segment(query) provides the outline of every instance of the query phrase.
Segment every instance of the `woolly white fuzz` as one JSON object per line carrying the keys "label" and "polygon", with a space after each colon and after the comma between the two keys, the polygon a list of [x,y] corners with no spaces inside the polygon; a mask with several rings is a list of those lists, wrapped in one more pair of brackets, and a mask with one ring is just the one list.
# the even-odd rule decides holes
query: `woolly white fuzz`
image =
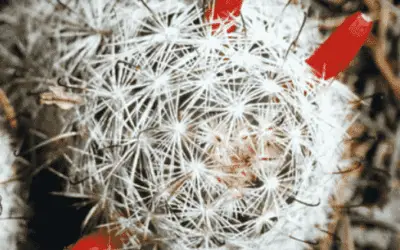
{"label": "woolly white fuzz", "polygon": [[26,240],[26,222],[24,218],[26,215],[26,206],[25,193],[22,189],[22,185],[20,181],[9,181],[15,178],[15,167],[14,162],[15,158],[12,150],[10,138],[3,128],[0,128],[0,199],[1,212],[0,217],[0,248],[13,250],[19,249],[20,245]]}

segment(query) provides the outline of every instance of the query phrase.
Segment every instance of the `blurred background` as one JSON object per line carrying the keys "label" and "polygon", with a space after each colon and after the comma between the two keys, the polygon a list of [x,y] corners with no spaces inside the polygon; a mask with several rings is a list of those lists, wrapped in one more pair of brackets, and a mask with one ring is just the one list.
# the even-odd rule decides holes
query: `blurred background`
{"label": "blurred background", "polygon": [[[342,176],[348,183],[352,193],[343,206],[339,207],[330,215],[333,221],[328,230],[325,238],[320,239],[317,246],[310,246],[310,249],[336,250],[400,250],[400,74],[400,0],[312,0],[308,19],[320,19],[320,33],[326,37],[348,16],[357,11],[368,14],[374,21],[373,31],[366,43],[348,69],[339,76],[340,80],[348,84],[354,92],[364,99],[366,105],[359,105],[360,117],[351,129],[353,139],[348,141],[348,154],[359,159],[360,168]],[[48,166],[57,166],[58,170],[63,171],[63,163],[56,160],[57,156],[49,156],[45,148],[35,156],[34,162],[43,166],[41,171],[25,176],[32,176],[24,180],[27,194],[24,196],[31,208],[30,215],[26,221],[28,241],[21,239],[18,249],[60,249],[76,241],[81,234],[80,225],[90,206],[77,208],[74,204],[81,200],[55,196],[50,192],[61,191],[65,180],[54,174]],[[41,119],[40,111],[32,121],[33,114],[24,114],[27,104],[23,105],[25,97],[9,98],[18,113],[19,129],[16,133],[16,137],[27,137],[22,148],[28,148],[41,139],[40,135],[29,133],[29,126],[41,127],[48,121]],[[13,96],[14,88],[4,88],[8,95]],[[46,113],[57,112],[55,108],[46,106]],[[0,9],[7,5],[8,0],[0,0]],[[5,85],[6,78],[1,78],[0,87]],[[0,39],[6,39],[6,35],[1,31]],[[58,121],[49,121],[57,126]],[[54,159],[46,165],[47,159]],[[289,3],[299,2],[293,0]]]}

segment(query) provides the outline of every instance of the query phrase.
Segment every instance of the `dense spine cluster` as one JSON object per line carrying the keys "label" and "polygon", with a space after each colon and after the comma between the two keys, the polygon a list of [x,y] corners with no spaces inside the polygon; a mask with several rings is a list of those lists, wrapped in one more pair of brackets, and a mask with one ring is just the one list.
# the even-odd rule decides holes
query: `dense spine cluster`
{"label": "dense spine cluster", "polygon": [[[20,25],[18,18],[23,19],[26,26],[36,27],[18,36],[25,36],[27,53],[40,51],[41,59],[33,64],[42,69],[22,76],[25,81],[37,81],[51,90],[51,102],[65,109],[75,108],[76,120],[65,124],[62,133],[73,136],[82,135],[69,154],[63,155],[71,164],[67,195],[90,197],[96,202],[88,216],[88,220],[100,212],[106,214],[108,227],[124,233],[126,247],[132,250],[151,243],[165,249],[299,249],[323,233],[316,225],[326,226],[329,201],[339,175],[332,174],[347,166],[341,159],[343,141],[353,113],[350,103],[355,97],[340,82],[317,79],[305,62],[317,43],[312,21],[302,25],[306,14],[302,7],[277,0],[269,1],[260,0],[244,1],[240,15],[232,15],[229,22],[205,18],[204,9],[196,3],[190,4],[179,0],[151,1],[35,1],[27,5],[15,4],[8,9],[18,14],[14,17],[3,15],[10,25]],[[9,43],[3,47],[13,48]]]}

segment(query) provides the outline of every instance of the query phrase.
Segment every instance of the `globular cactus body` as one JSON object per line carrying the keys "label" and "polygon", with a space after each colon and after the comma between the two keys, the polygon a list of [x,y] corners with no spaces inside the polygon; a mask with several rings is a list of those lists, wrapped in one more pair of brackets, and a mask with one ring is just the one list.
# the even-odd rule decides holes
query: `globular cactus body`
{"label": "globular cactus body", "polygon": [[[276,0],[237,1],[241,7],[239,17],[238,10],[229,16],[229,21],[210,25],[218,15],[206,14],[196,3],[188,4],[177,0],[155,1],[117,1],[112,3],[100,1],[70,1],[65,3],[40,1],[40,8],[33,4],[27,17],[37,22],[49,45],[54,75],[64,77],[69,87],[64,90],[85,98],[85,103],[76,109],[75,127],[84,128],[87,133],[68,159],[71,163],[71,178],[81,180],[68,186],[66,193],[92,197],[97,201],[88,218],[101,211],[107,215],[107,226],[129,235],[125,242],[126,248],[135,249],[151,244],[165,249],[301,249],[323,233],[315,225],[326,226],[330,209],[329,199],[340,176],[331,173],[347,166],[341,160],[345,135],[353,111],[348,103],[355,98],[347,88],[337,81],[327,81],[317,78],[305,61],[317,44],[314,28],[311,21],[301,28],[305,13],[300,6]],[[73,127],[66,125],[65,131]]]}

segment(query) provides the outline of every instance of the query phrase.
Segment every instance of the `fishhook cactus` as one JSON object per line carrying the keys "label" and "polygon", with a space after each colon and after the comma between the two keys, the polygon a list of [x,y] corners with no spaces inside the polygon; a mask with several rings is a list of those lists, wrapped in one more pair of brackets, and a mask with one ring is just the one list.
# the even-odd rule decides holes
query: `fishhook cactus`
{"label": "fishhook cactus", "polygon": [[[96,201],[85,222],[91,221],[99,212],[106,217],[105,227],[123,233],[125,249],[137,249],[148,245],[169,249],[300,249],[325,233],[320,229],[326,227],[330,210],[329,200],[340,176],[333,173],[347,167],[348,162],[341,159],[346,131],[352,120],[353,110],[349,102],[356,98],[347,88],[336,80],[319,78],[306,61],[319,43],[316,25],[310,20],[305,22],[307,15],[304,5],[278,0],[233,1],[226,11],[218,2],[205,6],[180,0],[123,1],[36,1],[27,5],[15,4],[11,7],[30,28],[29,44],[40,45],[26,52],[40,50],[50,67],[47,74],[39,76],[52,78],[53,102],[66,110],[74,107],[76,119],[65,124],[64,135],[82,135],[78,143],[70,147],[72,154],[64,155],[71,165],[66,195],[90,197]],[[79,128],[78,133],[71,133],[71,128]],[[31,80],[33,72],[24,77]],[[85,101],[76,102],[74,96]]]}

